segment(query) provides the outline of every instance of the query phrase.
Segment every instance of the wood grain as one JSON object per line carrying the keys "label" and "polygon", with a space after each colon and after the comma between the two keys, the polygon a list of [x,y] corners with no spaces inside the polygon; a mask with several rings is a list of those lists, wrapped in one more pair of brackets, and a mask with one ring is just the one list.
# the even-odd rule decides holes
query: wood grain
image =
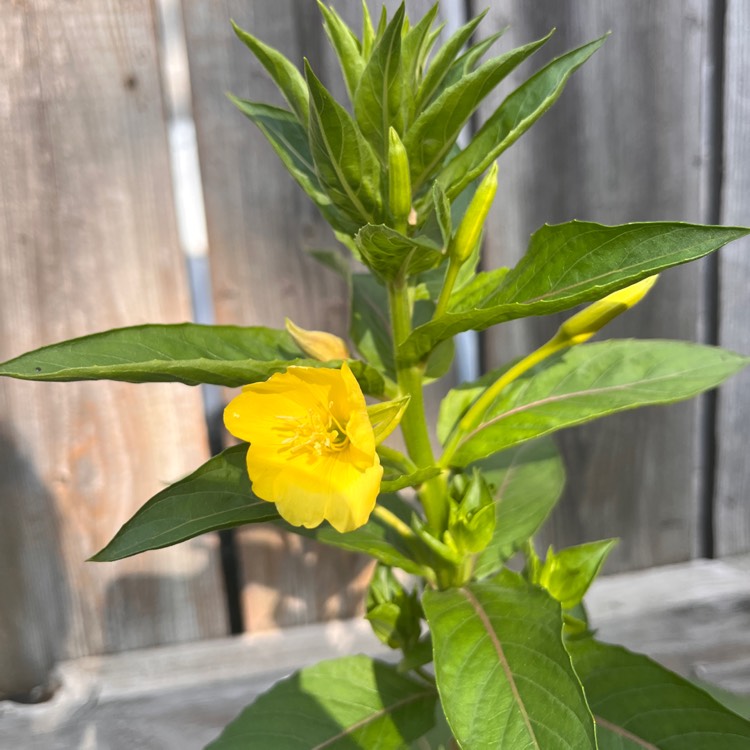
{"label": "wood grain", "polygon": [[[151,2],[144,0],[105,4],[92,0],[73,4],[38,0],[0,5],[0,309],[0,360],[44,344],[116,326],[185,320],[190,314],[183,264],[176,238]],[[48,669],[57,659],[218,635],[227,632],[214,540],[204,539],[114,564],[84,563],[151,494],[206,460],[206,442],[198,391],[179,386],[140,386],[107,383],[45,384],[2,382],[0,386],[0,564],[4,573],[0,580],[0,694],[26,691],[44,681]]]}
{"label": "wood grain", "polygon": [[[712,18],[710,3],[705,0],[615,3],[598,0],[543,0],[533,3],[505,0],[495,3],[480,29],[484,35],[511,23],[511,29],[499,44],[504,49],[538,38],[557,26],[553,39],[511,81],[517,84],[548,59],[612,30],[604,47],[573,77],[561,99],[511,150],[499,158],[500,186],[487,236],[486,266],[513,265],[525,249],[530,234],[544,222],[555,223],[576,218],[614,224],[638,220],[708,220],[709,151],[706,143],[705,110],[710,103],[707,70]],[[699,401],[655,410],[644,410],[615,417],[563,434],[560,439],[569,472],[567,491],[551,522],[551,540],[560,545],[618,535],[624,539],[611,558],[608,570],[632,569],[691,558],[701,549],[700,511],[703,450]],[[706,264],[699,263],[666,273],[649,299],[607,329],[607,335],[703,340],[704,334]],[[505,326],[485,336],[486,366],[490,367],[540,344],[553,333],[560,319],[543,317]],[[484,108],[482,121],[500,101],[500,96]]]}
{"label": "wood grain", "polygon": [[[723,102],[723,173],[721,221],[727,224],[750,225],[750,59],[750,7],[741,1],[731,0],[727,4],[725,31],[725,60]],[[746,370],[724,386],[718,396],[716,438],[715,542],[717,555],[727,555],[750,549],[750,467],[748,463],[748,446],[750,438],[750,372]],[[750,241],[744,239],[722,250],[719,260],[719,342],[722,346],[750,355]]]}

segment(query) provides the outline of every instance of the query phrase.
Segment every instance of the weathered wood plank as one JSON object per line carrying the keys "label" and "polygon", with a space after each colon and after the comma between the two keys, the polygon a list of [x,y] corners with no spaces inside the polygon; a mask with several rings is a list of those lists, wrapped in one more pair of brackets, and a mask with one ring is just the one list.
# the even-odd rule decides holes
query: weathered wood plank
{"label": "weathered wood plank", "polygon": [[[750,472],[747,461],[750,432],[750,372],[745,371],[729,382],[719,393],[717,411],[716,448],[715,543],[716,555],[726,555],[750,550]],[[750,225],[750,206],[747,199],[750,194],[750,7],[741,1],[731,0],[727,4],[725,31],[724,120],[724,142],[721,223]],[[748,324],[750,289],[750,242],[746,238],[725,249],[719,258],[719,343],[723,346],[746,354],[750,353],[750,328]]]}
{"label": "weathered wood plank", "polygon": [[[190,318],[183,265],[176,238],[151,2],[147,0],[103,5],[94,0],[62,6],[52,0],[37,0],[0,6],[0,281],[0,360],[50,342],[116,326]],[[3,519],[0,530],[0,647],[0,693],[22,692],[44,681],[48,668],[58,659],[223,634],[226,630],[218,563],[213,540],[207,539],[115,564],[84,563],[150,495],[206,459],[205,434],[198,391],[174,386],[137,387],[124,384],[42,384],[2,382],[0,386],[0,491]]]}
{"label": "weathered wood plank", "polygon": [[[343,283],[304,254],[305,249],[335,245],[334,238],[310,201],[288,175],[260,132],[225,100],[224,91],[256,101],[284,104],[268,75],[230,30],[230,18],[301,65],[304,54],[319,76],[340,97],[345,97],[340,71],[326,39],[316,4],[285,1],[248,4],[239,0],[211,3],[186,0],[184,8],[194,107],[206,207],[217,322],[283,326],[285,315],[306,328],[318,328],[345,335],[348,325],[348,308]],[[251,631],[352,615],[359,611],[370,565],[363,560],[266,527],[242,529],[239,534],[245,626]],[[338,3],[342,15],[359,29],[361,10],[358,3]],[[429,4],[420,1],[408,10],[416,15]]]}
{"label": "weathered wood plank", "polygon": [[[511,30],[499,44],[505,49],[541,36],[555,26],[558,30],[546,47],[513,79],[517,83],[547,59],[612,30],[611,39],[572,79],[559,102],[499,161],[501,183],[487,238],[486,266],[513,265],[526,247],[528,236],[544,222],[554,223],[577,218],[610,223],[656,219],[709,220],[706,190],[711,167],[704,138],[709,77],[706,73],[712,18],[708,0],[614,3],[597,0],[543,0],[533,3],[505,0],[494,4],[481,28],[484,35],[511,23]],[[608,570],[636,568],[690,558],[700,550],[700,519],[702,455],[701,406],[694,403],[612,417],[561,436],[570,478],[565,496],[551,523],[552,539],[560,545],[616,535],[623,537]],[[704,335],[706,265],[696,264],[666,273],[651,297],[607,330],[608,335],[702,340]],[[541,343],[553,333],[560,319],[543,318],[506,326],[485,336],[486,366],[494,366]],[[485,118],[494,108],[492,104],[482,111]]]}

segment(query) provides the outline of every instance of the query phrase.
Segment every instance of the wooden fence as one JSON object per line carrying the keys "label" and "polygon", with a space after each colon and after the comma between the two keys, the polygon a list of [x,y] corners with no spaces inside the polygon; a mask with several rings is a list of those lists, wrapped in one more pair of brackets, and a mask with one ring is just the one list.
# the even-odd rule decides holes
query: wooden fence
{"label": "wooden fence", "polygon": [[[166,79],[159,6],[148,0],[0,2],[0,360],[53,341],[117,326],[191,319],[190,290],[175,208],[168,147],[169,117],[193,115],[198,139],[215,321],[281,327],[284,318],[344,334],[347,304],[338,280],[302,252],[332,243],[325,225],[253,127],[231,108],[223,92],[275,103],[279,97],[255,60],[232,35],[229,17],[300,62],[303,52],[334,91],[343,88],[311,1],[176,0],[189,61],[192,105],[179,112]],[[114,564],[84,563],[149,496],[207,459],[208,443],[200,390],[174,385],[1,383],[0,395],[0,698],[44,683],[50,668],[59,659],[226,635],[232,607],[241,610],[245,629],[253,631],[355,614],[367,579],[367,566],[354,558],[266,528],[241,530],[234,541],[240,587],[227,586],[217,538],[209,536]],[[652,218],[737,224],[750,222],[750,9],[744,0],[534,0],[495,0],[481,28],[483,35],[513,25],[500,44],[506,48],[559,28],[552,41],[519,75],[528,75],[542,60],[612,29],[612,38],[574,78],[560,103],[500,161],[501,183],[486,246],[487,264],[513,263],[538,225],[576,217],[614,223]],[[556,545],[621,535],[610,571],[750,550],[748,439],[750,435],[750,374],[744,373],[714,396],[683,405],[622,415],[561,436],[571,480],[550,532]],[[614,334],[712,341],[749,354],[750,243],[745,240],[723,251],[720,257],[667,273],[654,296],[612,329]],[[486,367],[517,353],[552,332],[555,320],[537,319],[486,335],[482,341]],[[337,2],[343,15],[358,22],[358,3]],[[408,0],[407,11],[418,17],[430,3]]]}

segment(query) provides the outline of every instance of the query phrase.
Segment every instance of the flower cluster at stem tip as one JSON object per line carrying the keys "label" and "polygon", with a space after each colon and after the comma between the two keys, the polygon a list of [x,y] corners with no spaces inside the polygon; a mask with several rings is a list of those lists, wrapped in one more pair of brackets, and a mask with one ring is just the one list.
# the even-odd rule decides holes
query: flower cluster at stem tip
{"label": "flower cluster at stem tip", "polygon": [[254,492],[259,498],[276,504],[279,515],[292,525],[314,528],[326,520],[340,533],[351,531],[366,523],[375,505],[383,472],[377,452],[374,431],[368,415],[364,396],[348,365],[344,363],[339,369],[294,366],[272,376],[266,381],[245,386],[240,394],[229,403],[224,412],[224,423],[232,435],[250,443],[247,454],[247,468]]}

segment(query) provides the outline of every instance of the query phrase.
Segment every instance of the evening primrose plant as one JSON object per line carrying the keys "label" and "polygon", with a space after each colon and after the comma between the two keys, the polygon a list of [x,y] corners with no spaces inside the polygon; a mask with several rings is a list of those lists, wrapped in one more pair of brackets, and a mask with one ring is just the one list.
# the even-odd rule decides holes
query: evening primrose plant
{"label": "evening primrose plant", "polygon": [[[544,226],[531,236],[526,253],[515,267],[479,270],[484,224],[503,178],[496,161],[560,96],[570,76],[605,42],[602,37],[561,55],[510,92],[462,149],[456,138],[490,92],[550,37],[489,57],[498,35],[472,42],[481,15],[444,40],[434,6],[422,19],[407,19],[404,6],[374,22],[365,5],[362,31],[351,30],[333,9],[320,4],[323,23],[340,64],[349,100],[337,102],[306,60],[302,69],[237,25],[234,30],[276,83],[288,107],[230,98],[261,131],[289,172],[329,223],[342,247],[314,255],[343,278],[350,295],[349,341],[287,321],[286,328],[183,325],[150,325],[114,330],[45,347],[0,365],[1,375],[40,381],[108,379],[132,382],[167,381],[243,388],[225,407],[225,427],[240,441],[146,503],[93,559],[104,562],[181,542],[204,532],[266,522],[330,545],[372,556],[376,563],[366,600],[366,616],[378,638],[394,651],[390,660],[349,656],[302,669],[261,695],[209,746],[215,750],[331,748],[603,749],[730,750],[750,747],[750,725],[696,687],[640,655],[598,641],[587,625],[583,598],[615,542],[609,539],[539,554],[532,539],[560,497],[564,470],[550,435],[558,430],[634,407],[677,402],[714,387],[747,364],[749,359],[724,350],[680,341],[588,340],[649,293],[660,271],[701,258],[750,230],[669,222],[608,225],[577,221]],[[423,388],[450,370],[454,335],[530,316],[573,311],[541,348],[446,393],[436,426],[426,422]],[[397,428],[403,442],[387,440]]]}

